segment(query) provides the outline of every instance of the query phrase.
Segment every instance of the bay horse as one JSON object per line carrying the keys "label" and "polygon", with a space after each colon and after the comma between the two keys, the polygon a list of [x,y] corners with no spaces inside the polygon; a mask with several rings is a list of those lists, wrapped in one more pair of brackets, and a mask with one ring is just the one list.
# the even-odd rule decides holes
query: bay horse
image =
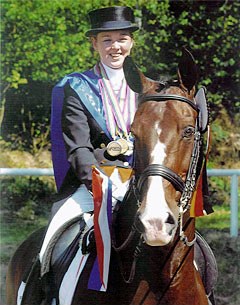
{"label": "bay horse", "polygon": [[[201,133],[204,128],[199,125],[199,110],[195,102],[195,87],[197,80],[197,70],[195,62],[190,52],[184,49],[178,68],[178,80],[164,83],[146,78],[135,65],[130,57],[125,58],[124,71],[126,79],[131,89],[139,94],[139,105],[131,129],[135,139],[135,164],[134,168],[135,173],[123,202],[117,205],[113,213],[112,244],[108,288],[106,292],[101,292],[87,289],[87,284],[91,268],[96,255],[94,247],[90,254],[88,262],[78,282],[71,304],[60,304],[62,305],[205,305],[210,304],[206,295],[212,292],[206,291],[199,271],[194,262],[194,251],[196,244],[195,219],[190,217],[189,208],[193,190],[188,188],[197,178],[197,166],[201,158]],[[34,234],[21,245],[10,262],[7,277],[7,305],[16,305],[17,292],[27,265],[30,269],[32,259],[38,254],[41,239],[44,233],[43,229]],[[39,286],[39,290],[30,292],[36,295],[36,301],[28,305],[51,304],[51,299],[45,298],[46,290]],[[51,276],[57,275],[58,267],[53,267]]]}

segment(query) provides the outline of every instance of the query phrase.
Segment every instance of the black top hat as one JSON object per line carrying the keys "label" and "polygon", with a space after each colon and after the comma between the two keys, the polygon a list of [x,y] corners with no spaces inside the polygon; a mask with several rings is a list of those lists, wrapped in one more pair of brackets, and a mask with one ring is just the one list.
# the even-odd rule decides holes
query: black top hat
{"label": "black top hat", "polygon": [[89,16],[91,24],[91,29],[86,32],[86,36],[90,36],[95,35],[100,32],[117,30],[126,29],[132,32],[137,30],[140,28],[135,24],[134,23],[134,17],[132,9],[130,7],[120,6],[116,6],[114,7],[108,7],[94,10],[89,12]]}

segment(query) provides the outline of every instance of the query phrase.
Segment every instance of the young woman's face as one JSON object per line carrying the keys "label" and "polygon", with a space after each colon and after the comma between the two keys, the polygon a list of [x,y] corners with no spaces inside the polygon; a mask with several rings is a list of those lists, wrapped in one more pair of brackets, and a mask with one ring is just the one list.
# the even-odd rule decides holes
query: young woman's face
{"label": "young woman's face", "polygon": [[123,30],[119,30],[115,31],[102,32],[98,33],[96,37],[91,38],[94,49],[99,53],[101,61],[106,65],[114,69],[117,69],[122,67],[125,57],[130,54],[133,44],[133,40],[129,31]]}

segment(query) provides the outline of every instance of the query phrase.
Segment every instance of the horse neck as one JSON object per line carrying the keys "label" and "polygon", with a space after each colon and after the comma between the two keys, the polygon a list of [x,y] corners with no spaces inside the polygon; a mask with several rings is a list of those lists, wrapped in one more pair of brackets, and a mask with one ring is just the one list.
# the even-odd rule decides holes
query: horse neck
{"label": "horse neck", "polygon": [[[153,247],[145,245],[142,250],[142,256],[137,264],[136,270],[140,269],[142,272],[136,274],[135,282],[138,287],[133,298],[138,300],[133,304],[142,304],[142,299],[141,295],[148,295],[145,304],[154,305],[184,305],[188,304],[195,305],[206,305],[208,304],[201,278],[194,265],[194,246],[189,247],[179,239],[179,229],[174,240],[170,245],[159,247]],[[123,241],[126,237],[126,231],[129,232],[135,211],[136,207],[132,200],[121,209],[120,218],[118,221],[118,228],[117,232],[121,237],[124,236]],[[183,230],[189,241],[193,240],[195,236],[195,219],[189,217],[189,213],[185,212],[183,222]],[[125,267],[125,271],[129,272],[133,260],[132,255],[136,245],[136,239],[134,239],[130,246],[125,251],[121,252],[122,261]],[[126,218],[130,222],[126,224]]]}
{"label": "horse neck", "polygon": [[[157,304],[160,305],[171,305],[169,304],[182,305],[188,304],[197,305],[207,305],[208,303],[201,278],[194,264],[194,246],[187,246],[177,235],[172,245],[163,250],[167,259],[165,264],[161,272],[160,287],[161,287],[158,296],[159,300]],[[191,218],[187,213],[184,220],[184,232],[189,241],[192,241],[195,237],[195,219]]]}

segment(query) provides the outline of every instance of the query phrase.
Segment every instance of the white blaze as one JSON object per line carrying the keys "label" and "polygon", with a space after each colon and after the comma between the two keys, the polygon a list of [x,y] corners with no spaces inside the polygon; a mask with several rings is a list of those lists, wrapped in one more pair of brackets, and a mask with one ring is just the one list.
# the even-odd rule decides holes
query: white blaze
{"label": "white blaze", "polygon": [[[144,236],[147,243],[151,245],[160,245],[167,244],[170,240],[170,236],[167,231],[168,229],[166,224],[166,220],[171,212],[166,201],[164,193],[163,182],[163,178],[159,176],[152,176],[148,178],[148,188],[147,192],[144,197],[143,202],[144,210],[140,217],[141,220],[145,227],[145,232]],[[158,140],[151,154],[151,164],[157,164],[162,165],[166,155],[165,151],[166,147],[164,143],[162,143]],[[156,126],[156,130],[158,134],[158,139],[161,132],[161,129]]]}
{"label": "white blaze", "polygon": [[[143,215],[147,214],[149,216],[147,217],[159,215],[162,211],[162,202],[166,208],[166,204],[167,206],[165,199],[163,185],[163,181],[162,177],[158,176],[152,176],[154,177],[149,177],[149,181],[148,179],[149,185],[148,192],[147,192],[145,200],[146,200],[147,204],[145,211]],[[162,165],[166,155],[165,150],[166,146],[158,140],[151,154],[151,164],[158,164]],[[161,130],[157,129],[158,134],[160,135]],[[157,203],[161,202],[161,204]]]}

